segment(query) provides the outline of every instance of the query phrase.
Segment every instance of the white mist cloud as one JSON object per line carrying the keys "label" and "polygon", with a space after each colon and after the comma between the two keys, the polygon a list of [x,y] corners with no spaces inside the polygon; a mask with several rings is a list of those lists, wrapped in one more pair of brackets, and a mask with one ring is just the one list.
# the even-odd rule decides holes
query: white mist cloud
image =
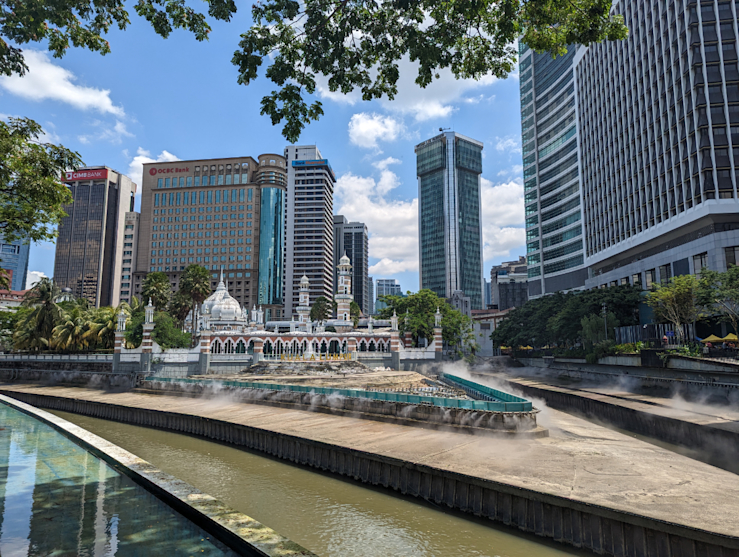
{"label": "white mist cloud", "polygon": [[27,276],[25,287],[27,289],[31,288],[43,278],[48,278],[44,272],[40,271],[28,271]]}
{"label": "white mist cloud", "polygon": [[384,116],[374,113],[366,113],[362,112],[353,115],[349,123],[348,128],[349,136],[351,143],[360,147],[368,149],[379,149],[378,141],[395,141],[405,130],[403,123],[390,116]]}
{"label": "white mist cloud", "polygon": [[144,149],[140,147],[137,150],[137,155],[133,158],[129,164],[128,175],[139,187],[138,194],[140,194],[142,181],[143,164],[157,162],[169,162],[181,160],[175,155],[165,150],[162,151],[156,158],[152,158],[150,151]]}

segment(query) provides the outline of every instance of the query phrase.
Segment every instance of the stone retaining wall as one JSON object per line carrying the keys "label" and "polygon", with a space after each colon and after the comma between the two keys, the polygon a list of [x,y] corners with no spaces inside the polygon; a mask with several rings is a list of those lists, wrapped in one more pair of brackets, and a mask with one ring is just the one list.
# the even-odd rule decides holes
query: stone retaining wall
{"label": "stone retaining wall", "polygon": [[447,428],[462,432],[544,437],[548,435],[547,430],[537,426],[536,419],[537,410],[526,412],[497,412],[433,406],[426,404],[416,404],[317,394],[228,387],[217,385],[187,384],[151,380],[141,382],[141,388],[164,394],[181,394],[189,396],[220,395],[227,393],[231,397],[244,402],[302,409],[340,415],[349,415],[366,419],[385,421],[407,425],[440,429]]}
{"label": "stone retaining wall", "polygon": [[84,386],[94,388],[119,388],[126,389],[135,387],[139,377],[144,375],[130,374],[113,374],[108,371],[60,370],[38,369],[0,369],[0,382],[36,382],[44,384],[61,384],[73,386]]}
{"label": "stone retaining wall", "polygon": [[42,395],[8,392],[8,395],[33,405],[149,427],[155,427],[203,437],[255,450],[302,465],[339,474],[372,485],[385,487],[447,507],[499,522],[556,541],[603,555],[645,557],[739,557],[739,540],[705,531],[669,523],[555,496],[374,454],[237,424],[190,415],[150,410]]}

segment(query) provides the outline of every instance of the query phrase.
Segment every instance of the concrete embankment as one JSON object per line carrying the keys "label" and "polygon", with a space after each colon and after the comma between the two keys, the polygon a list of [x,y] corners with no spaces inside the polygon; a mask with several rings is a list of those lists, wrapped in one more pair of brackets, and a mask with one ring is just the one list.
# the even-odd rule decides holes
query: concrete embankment
{"label": "concrete embankment", "polygon": [[309,551],[248,516],[233,510],[216,499],[196,489],[190,485],[161,471],[145,460],[67,421],[10,397],[0,395],[0,404],[6,404],[29,415],[46,424],[144,487],[188,519],[224,543],[238,554],[253,557],[317,557]]}
{"label": "concrete embankment", "polygon": [[574,412],[653,439],[705,452],[707,461],[736,469],[735,463],[739,461],[739,409],[730,407],[720,407],[695,404],[676,399],[637,394],[621,389],[616,385],[587,386],[587,383],[565,385],[556,383],[554,378],[530,378],[507,374],[472,372],[473,378],[483,382],[486,376],[502,382],[527,396],[543,400],[549,407],[568,412]]}
{"label": "concrete embankment", "polygon": [[87,389],[30,385],[3,385],[2,393],[38,406],[197,435],[232,444],[402,492],[600,554],[657,557],[739,556],[739,484],[737,476],[553,410],[547,411],[559,434],[543,439],[496,439],[406,427],[401,425],[223,400],[203,400],[133,392],[109,393]]}

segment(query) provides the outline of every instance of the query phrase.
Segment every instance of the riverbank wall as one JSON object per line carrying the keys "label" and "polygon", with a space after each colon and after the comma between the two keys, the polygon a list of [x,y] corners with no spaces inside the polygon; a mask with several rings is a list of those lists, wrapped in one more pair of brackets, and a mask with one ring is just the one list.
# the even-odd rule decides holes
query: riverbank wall
{"label": "riverbank wall", "polygon": [[[540,536],[602,555],[650,557],[739,557],[739,534],[720,533],[588,502],[472,475],[454,472],[439,466],[321,441],[282,433],[263,427],[254,427],[224,419],[218,419],[170,410],[157,410],[124,404],[114,404],[115,400],[133,400],[134,394],[113,395],[108,403],[91,400],[82,392],[59,396],[4,386],[1,393],[36,406],[199,436],[257,451],[302,465],[334,473],[372,485],[388,488],[444,506],[502,523]],[[721,522],[738,515],[733,505],[730,511],[717,514]],[[545,461],[532,461],[531,466],[545,465]],[[700,489],[691,487],[697,497],[704,492]],[[721,505],[714,494],[714,505]],[[669,507],[674,510],[678,503],[674,502]]]}

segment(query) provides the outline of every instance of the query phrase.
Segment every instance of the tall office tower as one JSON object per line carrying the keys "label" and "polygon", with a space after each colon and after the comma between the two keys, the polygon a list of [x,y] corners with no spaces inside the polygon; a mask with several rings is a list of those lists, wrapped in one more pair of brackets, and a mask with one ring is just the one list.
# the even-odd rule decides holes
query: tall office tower
{"label": "tall office tower", "polygon": [[244,306],[263,305],[267,319],[281,319],[282,233],[284,226],[281,209],[286,180],[286,163],[282,156],[268,153],[256,157],[237,157],[144,164],[138,249],[134,279],[134,293],[140,297],[144,278],[148,272],[161,271],[168,275],[173,291],[177,289],[183,271],[189,264],[199,264],[211,271],[211,288],[216,288],[221,267],[231,295]]}
{"label": "tall office tower", "polygon": [[614,9],[623,15],[630,32],[627,40],[578,49],[575,59],[577,108],[579,121],[586,259],[589,268],[588,287],[637,282],[648,287],[652,281],[664,281],[675,275],[700,272],[703,265],[718,271],[735,262],[739,243],[739,204],[736,197],[739,166],[739,68],[737,64],[737,6],[734,2],[634,0],[618,2]]}
{"label": "tall office tower", "polygon": [[442,297],[451,298],[453,292],[460,290],[470,298],[473,310],[482,308],[482,239],[480,189],[482,165],[482,143],[451,131],[442,133],[416,146],[419,199],[419,223],[420,285],[421,289],[430,289]]}
{"label": "tall office tower", "polygon": [[491,299],[491,305],[500,310],[504,310],[514,307],[521,307],[528,299],[528,287],[527,283],[528,279],[526,257],[520,255],[517,261],[504,262],[491,268],[491,279],[490,283]]}
{"label": "tall office tower", "polygon": [[28,267],[30,247],[30,243],[21,241],[6,242],[0,234],[0,269],[5,272],[8,278],[11,291],[21,291],[26,289]]}
{"label": "tall office tower", "polygon": [[317,146],[287,146],[284,152],[288,165],[285,220],[284,297],[285,320],[292,317],[298,304],[300,281],[305,274],[310,282],[309,292],[311,304],[319,295],[333,300],[333,278],[334,274],[333,257],[333,194],[336,177],[327,159],[323,159]]}
{"label": "tall office tower", "polygon": [[73,197],[73,203],[64,207],[67,216],[61,220],[56,245],[56,255],[54,269],[54,282],[61,288],[70,288],[73,296],[86,299],[95,306],[118,306],[121,289],[126,214],[132,210],[137,186],[126,176],[104,166],[83,168],[76,172],[67,172],[64,180]]}
{"label": "tall office tower", "polygon": [[388,305],[379,298],[387,295],[402,296],[403,294],[401,286],[396,279],[377,279],[376,283],[375,312],[378,313]]}
{"label": "tall office tower", "polygon": [[369,311],[369,315],[374,315],[375,313],[374,282],[374,278],[368,275],[368,293]]}
{"label": "tall office tower", "polygon": [[334,239],[334,248],[333,252],[334,262],[334,293],[338,289],[338,265],[343,253],[348,256],[352,265],[352,288],[354,300],[366,316],[370,314],[370,302],[368,268],[368,232],[367,227],[364,223],[356,222],[348,222],[343,215],[334,215],[333,219]]}
{"label": "tall office tower", "polygon": [[544,294],[583,287],[588,274],[584,262],[582,214],[580,195],[576,95],[573,65],[576,50],[571,49],[566,55],[553,59],[549,53],[536,54],[522,44],[520,48],[520,81],[527,251],[529,296],[534,298]]}
{"label": "tall office tower", "polygon": [[133,297],[133,275],[137,253],[138,243],[140,214],[134,211],[130,211],[125,213],[121,275],[120,290],[120,302],[130,303]]}

